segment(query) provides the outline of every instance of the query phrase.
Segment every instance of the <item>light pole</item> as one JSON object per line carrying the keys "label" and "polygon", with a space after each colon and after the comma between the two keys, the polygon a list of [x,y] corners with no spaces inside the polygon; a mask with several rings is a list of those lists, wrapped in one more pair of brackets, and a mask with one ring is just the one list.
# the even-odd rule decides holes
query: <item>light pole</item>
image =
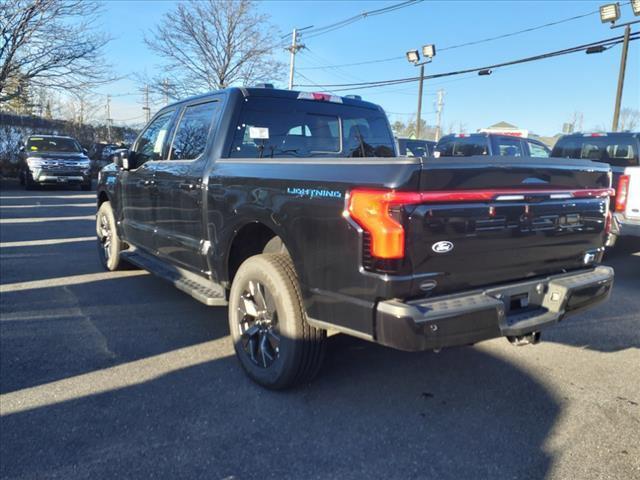
{"label": "light pole", "polygon": [[411,50],[406,52],[407,60],[415,66],[420,66],[420,76],[418,94],[418,100],[416,124],[416,138],[419,139],[421,132],[421,116],[424,78],[424,65],[431,62],[436,53],[435,45],[431,44],[422,46],[422,53],[426,60],[420,62],[420,55],[418,50]]}
{"label": "light pole", "polygon": [[[600,16],[602,23],[611,23],[611,29],[625,27],[617,87],[612,125],[612,131],[616,132],[618,129],[621,105],[628,53],[629,42],[632,24],[640,23],[640,20],[633,21],[618,25],[614,24],[620,17],[620,7],[618,3],[607,4],[600,7]],[[636,16],[640,15],[640,0],[632,0],[631,3],[633,12]],[[591,51],[587,50],[587,53],[600,53],[604,48],[591,47]]]}

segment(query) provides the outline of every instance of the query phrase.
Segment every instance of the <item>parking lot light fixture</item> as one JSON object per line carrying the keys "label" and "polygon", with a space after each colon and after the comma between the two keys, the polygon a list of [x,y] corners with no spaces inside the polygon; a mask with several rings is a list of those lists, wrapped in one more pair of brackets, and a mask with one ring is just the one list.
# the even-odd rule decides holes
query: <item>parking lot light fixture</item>
{"label": "parking lot light fixture", "polygon": [[420,56],[418,50],[411,50],[406,52],[406,56],[408,61],[411,63],[418,63],[420,60]]}
{"label": "parking lot light fixture", "polygon": [[600,16],[602,23],[609,23],[607,22],[615,23],[620,17],[620,8],[618,3],[611,3],[613,4],[608,4],[600,6],[599,10],[600,12]]}
{"label": "parking lot light fixture", "polygon": [[424,57],[428,59],[429,59],[433,58],[436,54],[436,49],[434,44],[427,44],[422,47],[422,52]]}
{"label": "parking lot light fixture", "polygon": [[585,52],[587,54],[603,53],[606,49],[604,46],[600,45],[596,46],[594,46],[587,48]]}

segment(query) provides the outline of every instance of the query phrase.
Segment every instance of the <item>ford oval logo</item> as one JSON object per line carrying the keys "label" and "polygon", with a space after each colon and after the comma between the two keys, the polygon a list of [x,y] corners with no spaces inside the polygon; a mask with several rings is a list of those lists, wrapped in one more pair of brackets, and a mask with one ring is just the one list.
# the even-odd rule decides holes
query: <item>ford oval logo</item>
{"label": "ford oval logo", "polygon": [[437,242],[432,245],[432,250],[437,253],[446,253],[452,250],[454,247],[453,243],[449,241],[441,241]]}

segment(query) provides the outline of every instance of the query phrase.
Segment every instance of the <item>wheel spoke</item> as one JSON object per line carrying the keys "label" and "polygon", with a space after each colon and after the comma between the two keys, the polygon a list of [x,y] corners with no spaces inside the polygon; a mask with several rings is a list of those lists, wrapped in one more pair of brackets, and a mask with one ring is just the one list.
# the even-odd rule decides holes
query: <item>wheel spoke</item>
{"label": "wheel spoke", "polygon": [[274,360],[274,358],[269,351],[270,347],[268,339],[266,334],[263,331],[260,338],[260,353],[262,360],[263,365],[266,369]]}
{"label": "wheel spoke", "polygon": [[244,311],[245,315],[248,315],[255,318],[258,314],[258,310],[254,301],[250,299],[245,296],[243,296],[240,303],[241,307]]}
{"label": "wheel spoke", "polygon": [[258,311],[263,311],[267,310],[267,306],[263,292],[263,287],[259,282],[251,281],[249,283],[249,289],[252,296],[257,307]]}
{"label": "wheel spoke", "polygon": [[245,331],[241,333],[243,337],[252,337],[258,334],[260,330],[258,326],[254,324]]}

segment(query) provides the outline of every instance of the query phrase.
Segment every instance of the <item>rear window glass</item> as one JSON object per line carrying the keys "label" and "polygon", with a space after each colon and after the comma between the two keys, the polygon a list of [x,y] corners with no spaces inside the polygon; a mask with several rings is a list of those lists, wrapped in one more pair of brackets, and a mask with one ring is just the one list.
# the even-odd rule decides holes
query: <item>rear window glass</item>
{"label": "rear window glass", "polygon": [[633,137],[629,138],[609,136],[601,137],[570,137],[559,140],[557,145],[553,149],[552,156],[566,158],[585,159],[607,163],[613,166],[625,167],[638,165],[638,156],[637,143]]}
{"label": "rear window glass", "polygon": [[531,157],[538,157],[545,158],[549,157],[550,152],[547,148],[534,142],[528,141],[529,148]]}
{"label": "rear window glass", "polygon": [[411,157],[424,157],[429,156],[429,151],[428,146],[425,142],[417,140],[399,140],[400,152],[401,155],[405,155]]}
{"label": "rear window glass", "polygon": [[73,139],[61,137],[31,137],[27,140],[26,150],[32,152],[81,152],[81,148],[77,141]]}
{"label": "rear window glass", "polygon": [[521,141],[519,138],[499,137],[495,137],[494,140],[495,150],[494,154],[501,156],[508,156],[521,157],[524,155]]}
{"label": "rear window glass", "polygon": [[230,153],[230,157],[245,158],[346,157],[394,157],[393,141],[385,114],[380,111],[328,102],[260,97],[250,97],[245,100]]}
{"label": "rear window glass", "polygon": [[478,137],[459,137],[448,139],[439,143],[436,149],[440,154],[441,157],[461,156],[488,155],[487,142],[487,138],[483,136]]}

